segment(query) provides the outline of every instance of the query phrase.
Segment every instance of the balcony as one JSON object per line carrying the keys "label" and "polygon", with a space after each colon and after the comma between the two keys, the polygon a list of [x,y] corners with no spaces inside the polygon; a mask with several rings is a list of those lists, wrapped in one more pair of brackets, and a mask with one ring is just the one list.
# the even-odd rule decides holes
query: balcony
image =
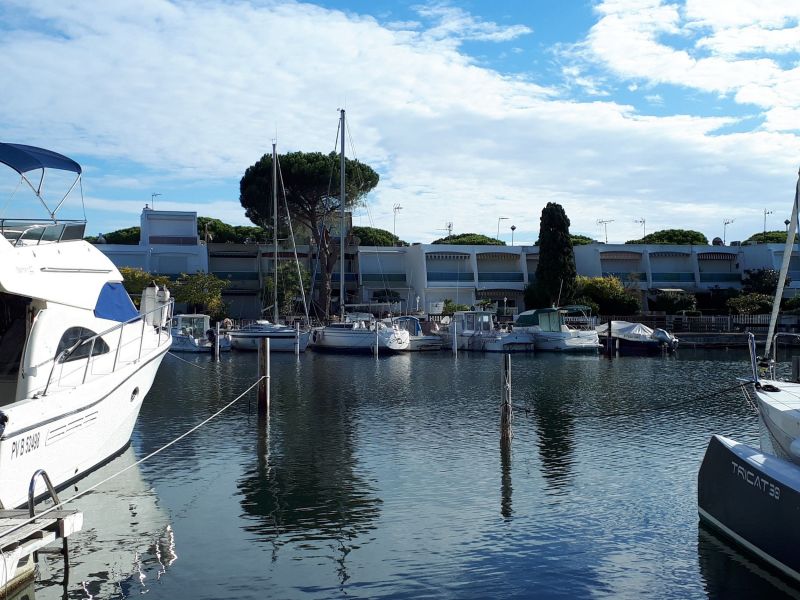
{"label": "balcony", "polygon": [[361,278],[363,283],[406,283],[406,273],[362,273]]}
{"label": "balcony", "polygon": [[653,282],[671,282],[690,283],[694,283],[694,273],[680,272],[652,272],[652,278]]}
{"label": "balcony", "polygon": [[427,272],[427,280],[430,282],[474,282],[474,274],[471,272]]}
{"label": "balcony", "polygon": [[520,272],[478,272],[478,282],[504,282],[523,283],[523,274]]}
{"label": "balcony", "polygon": [[700,281],[704,283],[741,283],[741,276],[737,273],[718,273],[700,272]]}
{"label": "balcony", "polygon": [[602,277],[616,277],[624,283],[627,282],[646,282],[647,280],[646,274],[642,272],[630,271],[623,271],[619,272],[609,271],[602,271]]}

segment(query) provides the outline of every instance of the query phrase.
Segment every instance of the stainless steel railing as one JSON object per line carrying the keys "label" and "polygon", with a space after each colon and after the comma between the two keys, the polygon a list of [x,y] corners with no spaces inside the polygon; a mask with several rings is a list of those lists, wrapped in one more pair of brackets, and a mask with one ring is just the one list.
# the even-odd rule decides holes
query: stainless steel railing
{"label": "stainless steel railing", "polygon": [[[163,319],[164,325],[149,325],[156,328],[158,334],[156,348],[160,348],[165,343],[171,339],[171,333],[170,324],[174,308],[174,302],[171,298],[166,304],[156,307],[129,320],[118,324],[102,332],[81,340],[61,352],[55,357],[42,396],[47,395],[55,371],[56,365],[65,363],[66,359],[82,347],[89,345],[89,351],[86,357],[86,363],[81,383],[85,383],[87,378],[89,369],[92,363],[97,340],[108,336],[119,330],[119,335],[112,366],[111,373],[116,372],[120,352],[122,345],[124,331],[126,326],[141,322],[141,330],[139,334],[139,347],[135,363],[141,359],[147,322],[146,316],[159,312],[159,322]],[[160,311],[167,311],[165,315]]]}

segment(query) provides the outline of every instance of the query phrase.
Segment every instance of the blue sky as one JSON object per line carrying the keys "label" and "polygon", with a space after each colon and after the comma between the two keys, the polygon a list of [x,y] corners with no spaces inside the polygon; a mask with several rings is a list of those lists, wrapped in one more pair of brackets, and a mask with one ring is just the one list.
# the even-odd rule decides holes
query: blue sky
{"label": "blue sky", "polygon": [[[83,186],[90,233],[137,225],[141,209],[157,192],[156,209],[189,210],[238,224],[248,223],[238,202],[238,182],[245,169],[267,151],[277,132],[279,151],[332,151],[340,106],[347,108],[353,155],[377,169],[382,181],[355,216],[356,224],[393,230],[397,203],[396,232],[407,241],[431,242],[452,221],[454,232],[482,232],[511,242],[510,225],[516,225],[515,244],[534,242],[541,212],[547,201],[563,204],[575,232],[603,240],[606,220],[609,242],[622,242],[648,232],[669,228],[698,229],[710,239],[725,232],[727,240],[743,239],[763,228],[780,229],[788,216],[800,158],[800,2],[776,0],[766,4],[748,0],[625,0],[424,2],[404,1],[241,2],[142,0],[134,11],[122,3],[63,0],[6,0],[0,4],[0,140],[43,146],[73,157],[85,167]],[[32,215],[15,176],[0,173],[0,217]]]}

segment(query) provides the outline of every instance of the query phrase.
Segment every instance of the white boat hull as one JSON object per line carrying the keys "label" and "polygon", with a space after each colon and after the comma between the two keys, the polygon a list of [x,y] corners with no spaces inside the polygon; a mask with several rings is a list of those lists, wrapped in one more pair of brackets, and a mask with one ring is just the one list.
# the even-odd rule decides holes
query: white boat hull
{"label": "white boat hull", "polygon": [[[762,388],[754,390],[760,415],[769,434],[775,453],[784,459],[800,464],[800,384],[786,381],[777,381],[761,380]],[[767,391],[771,389],[778,391]]]}
{"label": "white boat hull", "polygon": [[598,336],[597,331],[579,330],[572,330],[568,332],[538,332],[533,333],[535,344],[536,351],[575,352],[595,352],[601,347]]}
{"label": "white boat hull", "polygon": [[[234,350],[257,351],[261,340],[267,337],[270,341],[270,351],[289,352],[294,352],[296,343],[296,334],[292,329],[286,332],[258,334],[260,333],[244,333],[233,331],[229,333],[231,340],[231,345]],[[309,344],[310,336],[310,331],[300,331],[299,336],[299,351],[304,352]]]}
{"label": "white boat hull", "polygon": [[[169,347],[166,343],[159,352],[138,363],[133,363],[117,370],[114,377],[103,377],[74,388],[57,389],[39,398],[30,399],[2,408],[8,419],[0,441],[0,500],[5,508],[19,507],[27,502],[30,480],[36,470],[44,468],[55,487],[61,487],[114,456],[128,444],[143,400],[149,390],[162,359]],[[36,495],[44,494],[45,488],[40,478],[36,490]]]}
{"label": "white boat hull", "polygon": [[[457,349],[467,351],[494,352],[530,352],[535,350],[534,340],[531,335],[523,332],[499,333],[490,333],[486,334],[466,331],[462,334],[457,334]],[[440,335],[443,341],[443,349],[452,349],[453,341],[452,334],[448,331],[444,330]]]}
{"label": "white boat hull", "polygon": [[436,335],[411,335],[409,341],[409,346],[407,351],[438,351],[442,349],[443,345],[441,337]]}
{"label": "white boat hull", "polygon": [[409,345],[409,336],[407,331],[397,330],[386,328],[378,331],[377,336],[375,330],[365,329],[339,329],[328,327],[323,327],[312,330],[312,346],[314,350],[333,351],[373,352],[377,341],[379,351],[400,352],[406,350]]}
{"label": "white boat hull", "polygon": [[[197,353],[209,353],[214,351],[214,346],[209,340],[205,339],[200,340],[184,334],[173,334],[173,341],[171,350],[174,352]],[[220,336],[219,348],[221,352],[226,352],[231,350],[232,342],[227,336]]]}

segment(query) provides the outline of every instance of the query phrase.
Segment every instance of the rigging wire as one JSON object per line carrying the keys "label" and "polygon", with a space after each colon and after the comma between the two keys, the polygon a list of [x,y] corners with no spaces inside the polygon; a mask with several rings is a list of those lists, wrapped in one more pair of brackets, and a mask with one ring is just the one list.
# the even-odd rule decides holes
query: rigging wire
{"label": "rigging wire", "polygon": [[[571,418],[597,418],[623,416],[631,416],[675,408],[724,394],[741,388],[747,391],[745,387],[753,383],[749,381],[745,381],[729,387],[718,390],[705,394],[698,395],[676,403],[666,404],[626,411],[618,411],[603,413],[569,413],[566,411],[558,411],[563,414],[567,415]],[[534,410],[532,406],[514,405],[514,409],[522,411],[527,415]]]}

